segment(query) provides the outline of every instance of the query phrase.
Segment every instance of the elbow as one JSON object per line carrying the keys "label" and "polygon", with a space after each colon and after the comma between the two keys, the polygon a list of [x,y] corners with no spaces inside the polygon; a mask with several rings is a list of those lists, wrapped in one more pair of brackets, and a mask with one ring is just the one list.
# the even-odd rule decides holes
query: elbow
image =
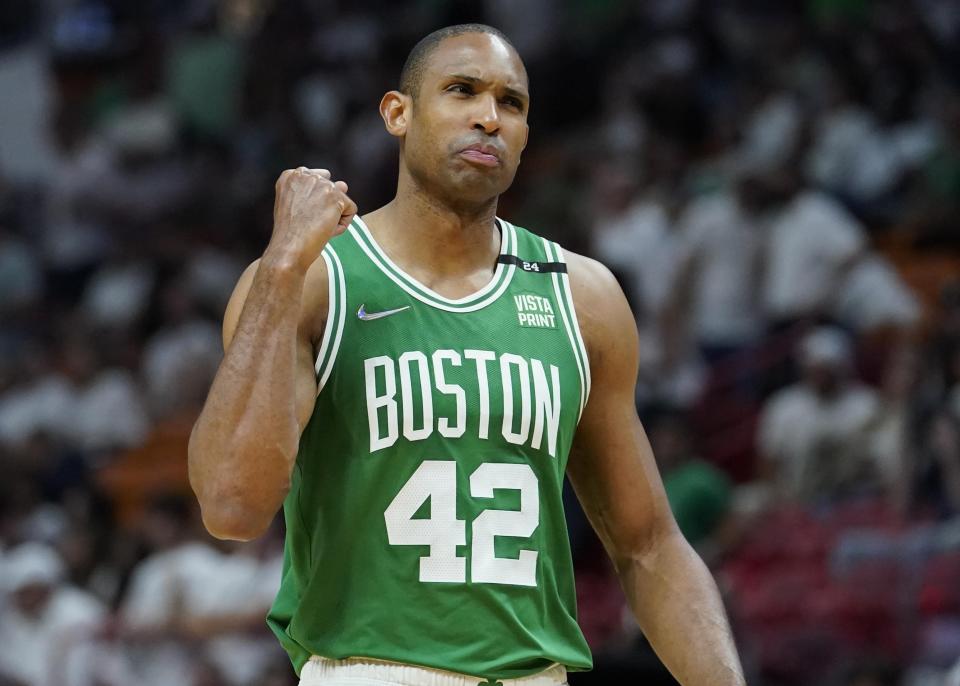
{"label": "elbow", "polygon": [[195,488],[200,507],[202,521],[207,531],[214,537],[221,540],[248,541],[258,538],[266,532],[284,501],[291,485],[289,478],[275,479],[251,479],[226,481],[216,480],[206,484],[205,488]]}
{"label": "elbow", "polygon": [[689,546],[671,515],[665,515],[647,524],[647,526],[639,527],[614,539],[609,547],[614,567],[620,572],[638,564],[644,568],[653,567],[666,551],[671,550],[678,546]]}
{"label": "elbow", "polygon": [[277,511],[260,511],[247,505],[221,502],[204,505],[201,500],[201,515],[204,526],[210,535],[220,540],[227,540],[245,542],[253,540],[263,535],[270,526]]}
{"label": "elbow", "polygon": [[263,481],[253,484],[217,479],[209,480],[191,479],[191,484],[199,503],[202,522],[209,534],[217,539],[247,542],[259,537],[266,532],[289,491],[289,478],[270,487]]}
{"label": "elbow", "polygon": [[[200,458],[204,450],[195,430],[189,445],[189,480],[199,503],[204,527],[214,537],[221,540],[250,541],[264,534],[269,527],[289,491],[291,485],[289,472],[276,469],[265,472],[261,470],[240,469],[226,460],[206,461]],[[245,454],[237,462],[241,465],[262,465],[271,461],[262,454]],[[227,449],[224,454],[239,456],[243,448]]]}
{"label": "elbow", "polygon": [[270,524],[264,525],[260,523],[251,523],[238,518],[229,518],[216,515],[211,516],[204,512],[203,521],[205,528],[210,535],[219,540],[245,542],[251,541],[263,535]]}

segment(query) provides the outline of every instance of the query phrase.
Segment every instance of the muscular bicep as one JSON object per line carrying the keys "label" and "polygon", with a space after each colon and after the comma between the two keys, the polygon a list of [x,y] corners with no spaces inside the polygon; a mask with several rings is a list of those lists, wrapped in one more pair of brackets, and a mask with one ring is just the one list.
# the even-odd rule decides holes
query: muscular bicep
{"label": "muscular bicep", "polygon": [[315,370],[315,358],[313,345],[310,340],[300,336],[297,342],[297,369],[296,386],[295,390],[297,399],[296,410],[299,429],[302,433],[311,417],[318,393],[318,385]]}
{"label": "muscular bicep", "polygon": [[222,330],[223,347],[225,352],[229,347],[237,328],[242,311],[257,271],[259,260],[255,260],[245,269],[237,283],[229,300],[225,311]]}
{"label": "muscular bicep", "polygon": [[[325,287],[325,273],[320,273],[322,260],[308,273],[305,283],[304,303],[298,328],[296,344],[296,413],[300,431],[304,429],[313,411],[318,389],[314,366],[314,348],[313,341],[322,333],[323,319],[317,320],[316,313],[322,311],[326,300],[326,292],[317,292],[317,286]],[[248,266],[239,279],[229,301],[225,312],[222,332],[224,351],[228,350],[236,331],[249,292],[256,275],[259,259]]]}
{"label": "muscular bicep", "polygon": [[591,394],[577,429],[567,468],[567,474],[586,514],[612,557],[626,557],[645,550],[657,536],[675,527],[649,443],[635,410],[634,395],[638,362],[638,337],[632,313],[617,283],[604,267],[596,265],[579,272],[571,268],[571,278],[578,315],[589,349],[592,380]]}

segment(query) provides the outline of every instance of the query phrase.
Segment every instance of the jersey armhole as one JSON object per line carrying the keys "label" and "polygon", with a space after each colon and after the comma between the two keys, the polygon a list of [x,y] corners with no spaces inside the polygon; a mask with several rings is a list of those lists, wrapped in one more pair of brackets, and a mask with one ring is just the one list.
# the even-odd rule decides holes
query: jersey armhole
{"label": "jersey armhole", "polygon": [[324,332],[318,352],[315,364],[318,386],[317,395],[321,392],[330,375],[341,343],[345,321],[346,309],[346,290],[345,279],[342,264],[335,250],[328,244],[321,253],[326,265],[328,276],[328,310]]}
{"label": "jersey armhole", "polygon": [[[581,398],[578,418],[578,422],[585,406],[590,392],[591,381],[589,361],[577,317],[569,281],[568,273],[564,271],[551,273],[554,290],[562,319],[576,362],[581,384],[580,394]],[[543,238],[544,249],[548,260],[566,264],[561,246]]]}

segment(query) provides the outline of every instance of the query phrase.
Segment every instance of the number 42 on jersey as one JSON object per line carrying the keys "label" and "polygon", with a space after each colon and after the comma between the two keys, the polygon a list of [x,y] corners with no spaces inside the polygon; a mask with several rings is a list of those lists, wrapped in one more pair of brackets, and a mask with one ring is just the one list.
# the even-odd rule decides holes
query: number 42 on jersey
{"label": "number 42 on jersey", "polygon": [[[420,558],[419,577],[420,582],[466,582],[467,558],[457,556],[457,546],[466,545],[466,522],[456,518],[457,462],[428,460],[421,463],[397,494],[384,513],[389,543],[393,545],[412,545],[429,546],[429,554]],[[472,521],[472,542],[470,560],[470,582],[536,586],[537,550],[521,550],[517,559],[496,557],[494,553],[495,536],[530,537],[539,526],[539,497],[537,476],[527,464],[483,463],[470,476],[470,495],[474,498],[493,498],[495,489],[520,490],[520,510],[486,509]],[[430,519],[413,519],[414,515],[428,497],[430,500]]]}

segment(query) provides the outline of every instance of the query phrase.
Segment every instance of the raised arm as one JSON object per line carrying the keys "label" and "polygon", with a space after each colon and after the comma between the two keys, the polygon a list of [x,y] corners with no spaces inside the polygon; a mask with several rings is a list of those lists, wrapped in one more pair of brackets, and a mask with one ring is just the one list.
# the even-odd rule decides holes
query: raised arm
{"label": "raised arm", "polygon": [[204,523],[211,535],[224,539],[249,540],[265,532],[288,492],[301,432],[310,418],[317,392],[313,358],[314,342],[322,335],[327,302],[326,269],[319,256],[329,239],[345,230],[356,209],[343,182],[331,182],[327,171],[302,169],[285,171],[277,182],[273,235],[262,257],[245,271],[236,287],[225,314],[223,330],[225,353],[202,411],[192,431],[189,446],[189,481],[199,500]]}
{"label": "raised arm", "polygon": [[635,411],[634,391],[638,367],[638,338],[633,316],[620,287],[607,269],[594,261],[568,253],[570,276],[575,305],[590,359],[592,382],[590,397],[579,424],[566,471],[585,512],[611,558],[633,614],[658,655],[677,680],[685,686],[743,686],[744,677],[717,587],[708,569],[681,534],[672,516],[648,440]]}

